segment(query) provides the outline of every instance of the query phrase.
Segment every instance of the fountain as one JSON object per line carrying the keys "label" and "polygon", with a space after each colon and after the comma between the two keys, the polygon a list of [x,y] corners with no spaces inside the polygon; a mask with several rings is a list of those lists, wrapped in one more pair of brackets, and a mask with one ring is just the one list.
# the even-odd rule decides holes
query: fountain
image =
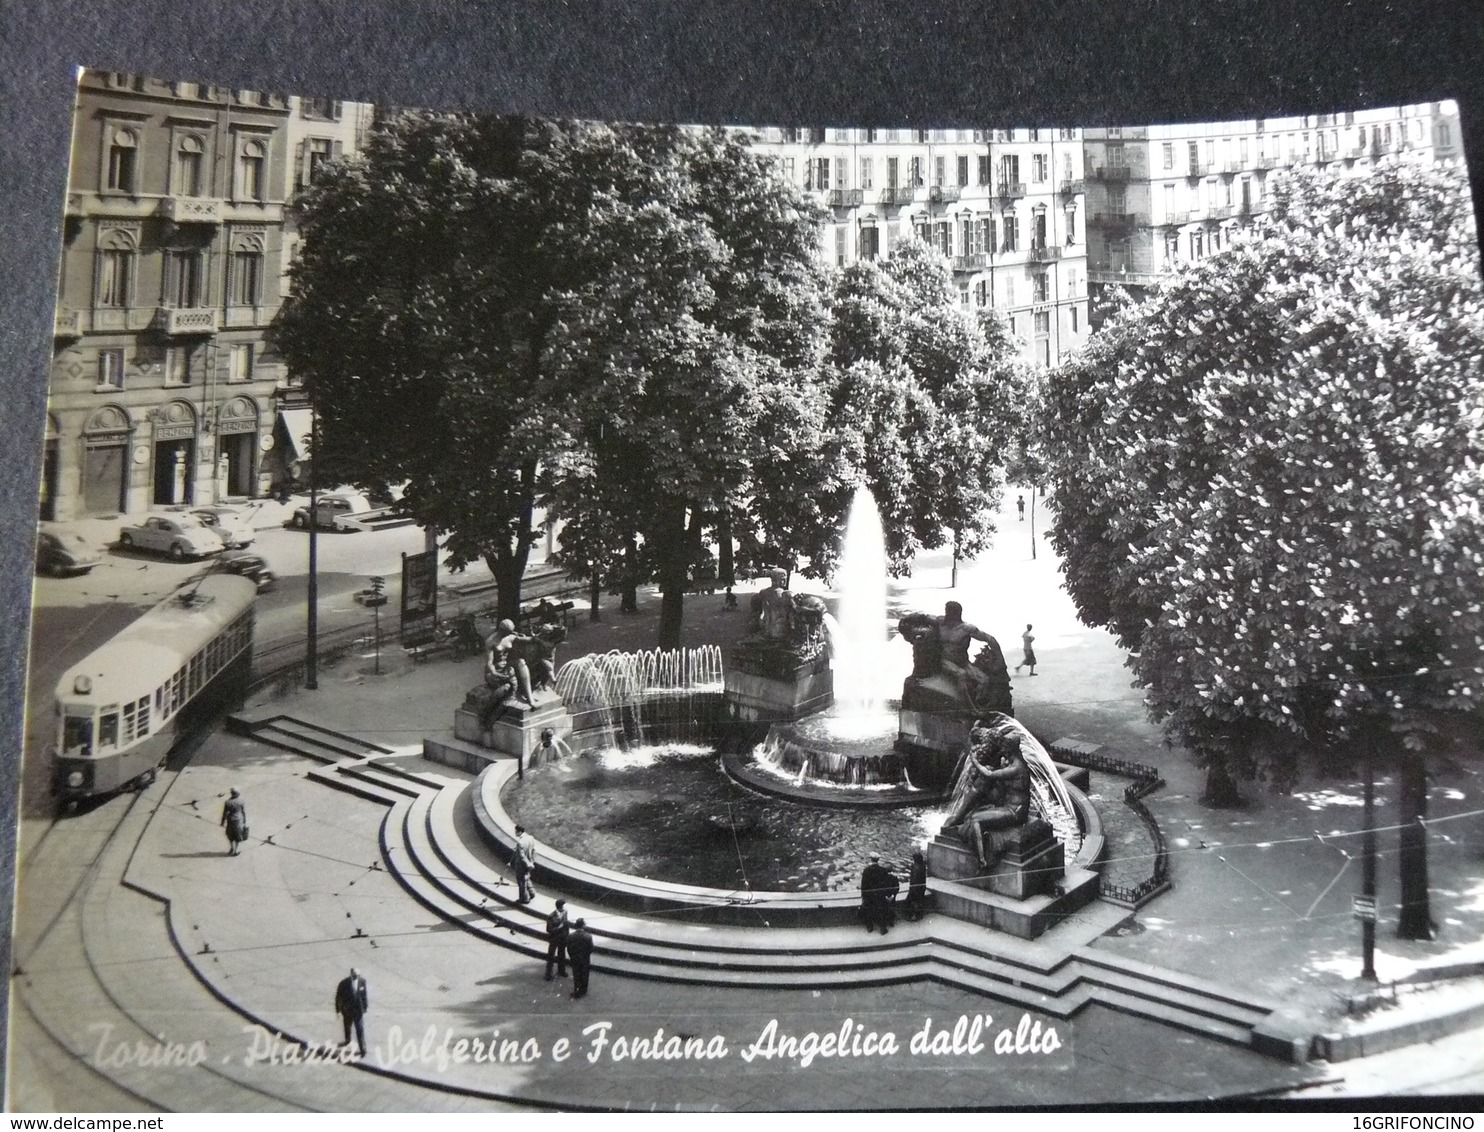
{"label": "fountain", "polygon": [[[873,499],[861,490],[853,503],[839,573],[839,618],[831,621],[821,598],[790,593],[780,570],[751,602],[749,632],[725,657],[716,649],[586,656],[562,666],[555,684],[572,717],[572,758],[536,766],[518,786],[490,777],[481,813],[504,814],[543,832],[553,861],[572,862],[572,891],[598,891],[647,909],[688,907],[724,919],[739,890],[797,894],[850,891],[870,853],[881,851],[900,874],[912,849],[926,846],[938,911],[1031,939],[1094,897],[1101,842],[1096,813],[1031,733],[1010,716],[1009,677],[999,645],[950,603],[942,617],[908,613],[898,625],[914,656],[898,708],[883,693],[883,673],[889,671],[884,542]],[[491,841],[503,845],[508,836],[484,824]],[[662,898],[652,895],[655,884],[679,885]],[[1018,782],[1006,811],[1007,774]],[[628,893],[622,877],[643,881]]]}
{"label": "fountain", "polygon": [[713,742],[722,706],[722,655],[715,645],[698,648],[624,653],[616,650],[603,654],[590,654],[565,663],[556,676],[556,689],[573,715],[573,751],[635,746],[655,742]]}

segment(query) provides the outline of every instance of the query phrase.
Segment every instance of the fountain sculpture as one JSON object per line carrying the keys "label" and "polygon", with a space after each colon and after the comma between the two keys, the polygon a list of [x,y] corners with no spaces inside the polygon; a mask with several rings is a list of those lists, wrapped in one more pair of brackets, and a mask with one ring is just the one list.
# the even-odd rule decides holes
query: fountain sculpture
{"label": "fountain sculpture", "polygon": [[[839,574],[839,618],[831,619],[821,598],[788,592],[783,571],[770,571],[769,586],[752,598],[747,635],[723,657],[718,649],[585,656],[562,666],[553,693],[567,713],[571,749],[588,757],[562,772],[559,792],[541,794],[542,774],[530,775],[510,804],[543,808],[545,827],[570,821],[579,840],[629,848],[599,867],[654,877],[658,869],[681,874],[693,895],[711,891],[699,877],[701,840],[722,838],[742,881],[770,861],[784,883],[828,865],[789,864],[781,843],[820,839],[819,813],[841,808],[876,807],[871,822],[902,811],[881,849],[908,851],[924,837],[937,911],[1030,938],[1094,897],[1100,838],[1088,832],[1098,819],[1085,798],[1071,789],[1036,737],[1013,718],[1009,675],[997,640],[963,618],[959,603],[949,601],[941,617],[909,612],[897,625],[913,656],[898,706],[884,696],[881,675],[889,670],[884,547],[874,501],[862,490],[855,501]],[[664,744],[718,741],[723,753],[716,780],[706,778],[704,750],[679,751]],[[742,842],[757,842],[762,858],[746,866]],[[857,843],[858,816],[833,836]],[[622,778],[636,768],[653,768],[648,784]],[[782,808],[743,787],[788,799]],[[646,834],[634,823],[657,822]],[[734,898],[717,890],[718,905]]]}

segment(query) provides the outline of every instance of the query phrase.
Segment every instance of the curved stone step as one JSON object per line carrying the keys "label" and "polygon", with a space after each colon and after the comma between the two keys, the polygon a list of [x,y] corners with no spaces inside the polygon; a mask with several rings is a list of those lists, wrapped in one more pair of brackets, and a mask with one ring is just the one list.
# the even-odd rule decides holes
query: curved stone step
{"label": "curved stone step", "polygon": [[[980,991],[1003,1001],[1060,1015],[1081,1007],[1083,1000],[1066,994],[1074,979],[1070,972],[1049,977],[980,952],[970,953],[903,925],[902,934],[890,942],[872,936],[858,942],[841,942],[839,930],[780,929],[763,932],[708,928],[593,912],[574,905],[572,913],[606,920],[595,932],[600,944],[594,961],[599,969],[647,978],[707,984],[824,987],[881,985],[925,978]],[[498,871],[472,854],[460,862],[455,839],[422,835],[421,820],[458,803],[451,790],[436,797],[414,800],[387,819],[387,828],[401,827],[407,837],[406,860],[419,870],[418,896],[426,905],[499,944],[544,958],[544,916],[551,902],[547,897],[527,906],[514,903],[514,886]],[[394,857],[388,857],[395,873],[403,873]],[[501,922],[491,930],[490,918],[498,916]]]}

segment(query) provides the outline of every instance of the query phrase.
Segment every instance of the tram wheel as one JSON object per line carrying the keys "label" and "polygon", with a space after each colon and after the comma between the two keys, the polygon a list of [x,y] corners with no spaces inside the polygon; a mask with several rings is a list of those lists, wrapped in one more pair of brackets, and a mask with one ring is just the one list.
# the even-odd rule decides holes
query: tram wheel
{"label": "tram wheel", "polygon": [[174,543],[170,549],[170,557],[177,562],[185,560],[185,552],[183,546],[179,543]]}
{"label": "tram wheel", "polygon": [[129,534],[125,533],[121,533],[119,539],[119,545],[123,548],[132,548],[133,540]]}

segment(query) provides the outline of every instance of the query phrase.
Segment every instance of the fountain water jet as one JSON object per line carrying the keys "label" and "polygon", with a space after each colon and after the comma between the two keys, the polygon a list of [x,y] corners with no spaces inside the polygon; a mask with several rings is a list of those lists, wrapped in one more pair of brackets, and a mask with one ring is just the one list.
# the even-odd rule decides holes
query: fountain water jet
{"label": "fountain water jet", "polygon": [[865,486],[856,489],[849,514],[835,585],[840,596],[838,618],[831,627],[832,667],[834,671],[835,709],[832,714],[838,718],[879,716],[886,711],[886,698],[882,692],[882,676],[888,654],[886,567],[887,563],[884,533],[876,501]]}
{"label": "fountain water jet", "polygon": [[604,654],[590,654],[565,663],[557,675],[556,689],[574,716],[574,747],[579,750],[626,746],[663,741],[712,741],[720,715],[723,683],[721,651],[713,645],[697,648],[626,653],[615,650]]}

